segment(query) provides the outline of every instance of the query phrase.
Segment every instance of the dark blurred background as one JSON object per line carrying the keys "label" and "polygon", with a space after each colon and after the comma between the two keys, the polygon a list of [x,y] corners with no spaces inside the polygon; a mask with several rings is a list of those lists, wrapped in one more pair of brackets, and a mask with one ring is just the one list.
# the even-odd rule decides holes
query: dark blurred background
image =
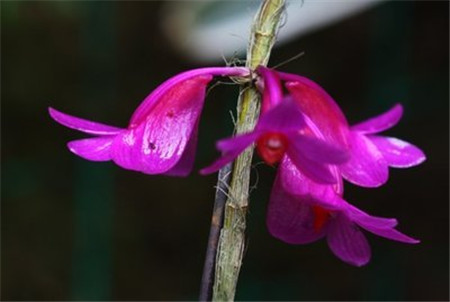
{"label": "dark blurred background", "polygon": [[[202,177],[195,173],[186,178],[151,176],[123,170],[110,163],[92,163],[76,157],[65,148],[66,141],[85,136],[52,122],[46,108],[52,106],[64,112],[113,125],[124,126],[141,100],[161,82],[181,71],[201,66],[175,50],[158,26],[162,2],[1,1],[2,188],[1,221],[1,300],[196,300],[198,292],[214,194],[215,176]],[[324,241],[304,246],[288,245],[270,236],[265,228],[265,210],[275,172],[273,168],[257,165],[253,172],[253,183],[259,182],[251,195],[247,248],[236,298],[242,300],[448,300],[449,296],[449,140],[449,28],[449,4],[445,1],[391,1],[275,48],[271,60],[272,67],[304,50],[306,55],[280,68],[285,71],[301,74],[318,82],[337,100],[352,123],[383,112],[399,101],[406,107],[402,122],[388,133],[422,147],[429,159],[421,166],[406,170],[392,169],[389,182],[380,189],[363,189],[347,184],[346,199],[372,214],[399,218],[401,231],[423,241],[418,245],[404,245],[367,234],[373,249],[372,261],[366,267],[356,268],[345,264],[332,255]],[[215,159],[214,140],[231,134],[233,126],[228,112],[235,109],[237,87],[223,85],[213,89],[209,94],[201,121],[196,170]]]}

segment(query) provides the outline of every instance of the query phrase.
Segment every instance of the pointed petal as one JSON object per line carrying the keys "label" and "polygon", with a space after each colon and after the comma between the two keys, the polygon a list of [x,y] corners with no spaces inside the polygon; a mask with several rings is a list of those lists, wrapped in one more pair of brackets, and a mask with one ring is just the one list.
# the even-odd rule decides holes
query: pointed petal
{"label": "pointed petal", "polygon": [[372,142],[378,149],[381,153],[387,162],[389,166],[400,168],[406,168],[418,165],[423,162],[426,158],[425,154],[417,147],[405,141],[396,138],[390,137],[372,136],[368,136]]}
{"label": "pointed petal", "polygon": [[330,210],[340,210],[343,208],[343,204],[339,194],[342,194],[342,179],[338,176],[339,183],[334,185],[325,185],[314,182],[302,173],[291,161],[289,157],[285,156],[278,170],[277,178],[287,192],[300,198],[306,198],[312,200],[317,205]]}
{"label": "pointed petal", "polygon": [[347,147],[347,136],[349,131],[349,127],[345,117],[339,107],[326,91],[321,88],[318,84],[306,78],[295,75],[283,73],[278,73],[281,79],[287,80],[286,87],[296,102],[302,112],[310,118],[324,136],[327,141],[330,141],[342,148]]}
{"label": "pointed petal", "polygon": [[239,135],[225,139],[223,139],[219,140],[216,144],[217,149],[223,152],[226,152],[236,150],[244,150],[255,141],[261,135],[261,131],[253,131],[248,133]]}
{"label": "pointed petal", "polygon": [[386,182],[388,178],[388,165],[382,154],[378,150],[378,149],[368,138],[361,134],[356,132],[352,132],[350,138],[350,145],[351,159],[346,163],[339,166],[343,177],[350,182],[363,187],[376,187],[380,186]]}
{"label": "pointed petal", "polygon": [[407,236],[394,229],[397,224],[397,220],[392,218],[385,218],[372,216],[354,207],[347,203],[346,215],[348,215],[349,219],[353,221],[361,227],[370,232],[379,236],[393,240],[402,242],[407,243],[419,243],[420,241]]}
{"label": "pointed petal", "polygon": [[363,227],[367,226],[368,227],[376,228],[381,229],[386,229],[395,227],[398,223],[397,219],[391,218],[387,218],[372,216],[347,203],[346,204],[346,215],[348,215],[349,219],[353,221]]}
{"label": "pointed petal", "polygon": [[255,141],[259,135],[259,132],[256,131],[245,134],[236,136],[231,138],[220,140],[217,144],[217,148],[223,152],[223,155],[213,163],[211,165],[200,170],[200,174],[204,175],[213,173],[217,171],[227,164],[234,160],[237,156],[241,153]]}
{"label": "pointed petal", "polygon": [[290,145],[293,149],[292,152],[296,152],[301,153],[304,157],[308,159],[319,163],[334,164],[342,164],[350,159],[350,154],[345,150],[340,149],[323,141],[316,138],[298,134],[291,134],[287,136],[289,137]]}
{"label": "pointed petal", "polygon": [[390,128],[396,125],[401,118],[403,114],[403,109],[400,104],[396,104],[396,105],[386,112],[382,114],[367,120],[351,127],[352,131],[357,131],[361,133],[368,134],[376,133],[381,132]]}
{"label": "pointed petal", "polygon": [[69,128],[77,130],[85,133],[97,135],[115,135],[124,129],[121,129],[116,127],[110,126],[100,123],[90,121],[76,117],[65,114],[50,107],[48,108],[50,116],[57,122]]}
{"label": "pointed petal", "polygon": [[272,191],[268,208],[267,219],[266,221],[269,232],[275,237],[285,242],[292,244],[306,244],[317,240],[323,237],[325,233],[325,228],[323,228],[319,231],[314,230],[314,214],[307,197],[303,198],[295,197],[284,190],[280,181],[277,176]]}
{"label": "pointed petal", "polygon": [[112,136],[108,136],[104,137],[100,137],[84,139],[72,141],[68,143],[68,147],[70,151],[79,156],[85,159],[93,161],[107,161],[111,160],[111,154],[110,150],[114,137]]}
{"label": "pointed petal", "polygon": [[329,223],[327,238],[328,245],[334,254],[343,261],[356,266],[362,266],[368,263],[371,257],[371,252],[369,244],[364,235],[355,224],[350,221],[344,214],[337,214]]}
{"label": "pointed petal", "polygon": [[272,109],[261,115],[255,128],[256,130],[270,132],[280,132],[284,133],[301,130],[306,127],[302,113],[294,102],[288,98],[283,100],[283,101]]}
{"label": "pointed petal", "polygon": [[392,228],[382,229],[375,228],[366,226],[361,226],[364,228],[368,231],[376,235],[389,239],[405,243],[414,244],[420,243],[420,240],[415,239],[408,236]]}

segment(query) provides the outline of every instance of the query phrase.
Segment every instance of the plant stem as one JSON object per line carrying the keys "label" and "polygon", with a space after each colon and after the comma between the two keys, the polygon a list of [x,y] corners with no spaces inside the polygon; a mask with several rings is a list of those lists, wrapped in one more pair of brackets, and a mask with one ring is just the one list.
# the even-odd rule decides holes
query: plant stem
{"label": "plant stem", "polygon": [[231,173],[231,164],[228,164],[219,171],[213,213],[211,221],[210,231],[205,259],[200,292],[199,301],[211,301],[212,295],[212,290],[216,255],[219,237],[223,222],[225,203],[227,199],[227,195]]}
{"label": "plant stem", "polygon": [[[246,217],[248,202],[250,174],[253,151],[253,146],[243,152],[234,162],[228,194],[228,198],[225,205],[225,212],[223,226],[221,230],[216,257],[216,265],[213,292],[213,301],[233,301],[240,269],[242,263],[245,240]],[[274,43],[284,5],[284,0],[264,0],[253,22],[249,47],[247,51],[247,57],[246,66],[253,70],[260,65],[267,65],[272,47]],[[238,104],[238,117],[236,127],[236,134],[252,131],[259,115],[260,103],[260,95],[256,88],[252,85],[241,88]]]}

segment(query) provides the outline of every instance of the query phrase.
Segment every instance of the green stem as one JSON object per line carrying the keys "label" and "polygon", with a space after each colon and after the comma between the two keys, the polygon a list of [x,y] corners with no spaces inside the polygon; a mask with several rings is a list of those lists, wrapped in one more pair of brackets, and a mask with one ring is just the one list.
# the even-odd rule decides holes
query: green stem
{"label": "green stem", "polygon": [[[235,160],[225,209],[224,224],[220,235],[216,259],[215,281],[213,291],[213,301],[233,301],[240,269],[242,263],[245,239],[246,217],[248,202],[250,174],[253,151],[253,146],[244,152]],[[274,43],[284,5],[285,0],[264,0],[253,22],[249,47],[247,51],[247,59],[246,66],[254,70],[260,65],[267,65],[272,47]],[[242,88],[238,102],[238,117],[236,128],[236,134],[252,131],[259,115],[260,105],[260,94],[253,85]]]}

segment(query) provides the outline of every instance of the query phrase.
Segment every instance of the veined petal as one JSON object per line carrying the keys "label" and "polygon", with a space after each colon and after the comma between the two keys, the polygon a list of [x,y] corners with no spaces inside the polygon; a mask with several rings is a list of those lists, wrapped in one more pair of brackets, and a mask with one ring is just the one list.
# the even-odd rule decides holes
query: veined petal
{"label": "veined petal", "polygon": [[403,114],[403,108],[401,104],[397,104],[386,112],[382,114],[355,125],[351,127],[351,130],[361,132],[359,133],[369,134],[381,132],[390,128],[394,126],[398,123],[401,118]]}
{"label": "veined petal", "polygon": [[146,115],[145,120],[136,127],[131,127],[124,133],[118,136],[114,142],[113,151],[113,159],[118,165],[128,169],[140,171],[147,174],[157,174],[169,172],[182,158],[190,140],[196,133],[199,116],[203,107],[206,85],[210,80],[210,76],[199,76],[185,81],[181,86],[167,92],[161,97],[161,101],[154,105],[150,111]]}
{"label": "veined petal", "polygon": [[406,168],[418,165],[423,162],[426,158],[425,154],[417,147],[405,141],[396,138],[390,137],[372,136],[368,136],[372,142],[378,149],[381,153],[387,162],[389,166],[400,168]]}
{"label": "veined petal", "polygon": [[335,255],[343,261],[356,266],[362,266],[368,263],[371,257],[371,250],[368,242],[364,235],[355,224],[351,221],[343,214],[338,214],[330,220],[327,235],[327,241],[330,248]]}
{"label": "veined petal", "polygon": [[48,109],[51,117],[57,122],[69,128],[77,130],[85,133],[97,135],[115,135],[124,130],[116,127],[110,126],[100,123],[87,120],[69,115],[68,115],[50,107]]}
{"label": "veined petal", "polygon": [[339,107],[324,89],[314,82],[304,77],[296,75],[284,73],[278,73],[281,79],[286,81],[286,87],[303,113],[308,116],[321,132],[327,140],[332,142],[344,150],[347,145],[347,136],[349,131],[349,127],[346,119]]}
{"label": "veined petal", "polygon": [[202,68],[190,70],[179,74],[169,79],[156,88],[151,94],[147,96],[144,100],[134,112],[130,121],[129,127],[135,127],[146,119],[146,117],[156,104],[163,102],[164,104],[166,99],[173,97],[179,100],[182,99],[186,89],[192,91],[194,87],[200,90],[204,90],[206,86],[211,80],[213,76],[246,76],[250,74],[249,68],[237,67],[209,67],[207,68]]}
{"label": "veined petal", "polygon": [[220,140],[217,144],[217,148],[223,152],[222,156],[212,164],[209,166],[200,170],[200,174],[206,175],[217,171],[227,164],[232,161],[241,153],[255,141],[260,134],[256,131],[254,131],[249,133],[241,135],[236,136],[231,138]]}
{"label": "veined petal", "polygon": [[300,198],[292,195],[285,191],[278,177],[276,178],[271,194],[266,221],[269,232],[275,237],[285,242],[292,244],[303,244],[310,243],[324,237],[325,231],[325,227],[317,231],[314,227],[314,219],[315,219],[311,204],[307,197]]}
{"label": "veined petal", "polygon": [[339,166],[343,177],[347,180],[357,185],[365,187],[376,187],[380,186],[386,182],[388,178],[388,165],[385,159],[376,146],[366,137],[364,135],[357,132],[352,132],[349,141],[350,145],[351,159],[346,163]]}
{"label": "veined petal", "polygon": [[113,136],[106,136],[100,137],[90,138],[72,141],[68,143],[68,147],[70,151],[79,156],[85,159],[93,161],[107,161],[111,160],[111,153],[110,151],[112,143],[115,137]]}

